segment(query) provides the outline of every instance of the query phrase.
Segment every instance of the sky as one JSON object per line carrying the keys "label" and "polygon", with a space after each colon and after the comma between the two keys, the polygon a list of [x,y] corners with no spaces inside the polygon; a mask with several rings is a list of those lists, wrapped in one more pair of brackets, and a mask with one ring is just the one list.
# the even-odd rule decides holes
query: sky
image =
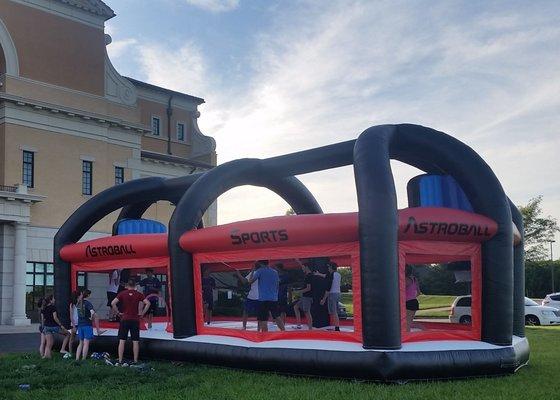
{"label": "sky", "polygon": [[[370,126],[389,123],[415,123],[443,131],[468,144],[483,157],[497,175],[510,198],[517,204],[525,204],[533,197],[542,195],[544,213],[560,219],[560,1],[425,1],[185,0],[106,0],[118,15],[107,23],[106,31],[114,38],[107,51],[120,74],[206,99],[198,122],[202,132],[216,139],[219,164],[239,158],[264,158],[353,139]],[[274,194],[262,188],[244,187],[231,190],[218,199],[218,223],[284,214],[289,206]],[[357,211],[357,202],[352,166],[300,176],[326,212]],[[406,206],[406,182],[421,171],[394,161],[393,170],[400,208]],[[560,236],[556,236],[554,259],[560,255]]]}

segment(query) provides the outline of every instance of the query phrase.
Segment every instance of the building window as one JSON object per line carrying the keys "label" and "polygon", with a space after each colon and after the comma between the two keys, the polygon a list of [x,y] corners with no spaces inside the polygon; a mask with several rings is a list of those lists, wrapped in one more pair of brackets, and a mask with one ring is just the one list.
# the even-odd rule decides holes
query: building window
{"label": "building window", "polygon": [[124,168],[122,167],[115,166],[115,185],[121,184],[124,183]]}
{"label": "building window", "polygon": [[177,123],[177,140],[180,141],[185,141],[185,124],[183,123]]}
{"label": "building window", "polygon": [[82,194],[85,195],[91,195],[92,193],[92,162],[90,161],[82,161]]}
{"label": "building window", "polygon": [[22,179],[22,183],[26,185],[27,187],[32,188],[34,187],[34,152],[30,151],[23,151],[23,156]]}
{"label": "building window", "polygon": [[160,136],[160,128],[161,124],[160,122],[160,118],[155,116],[152,116],[152,125],[151,123],[152,129],[152,135],[156,136]]}
{"label": "building window", "polygon": [[46,295],[53,294],[54,288],[54,267],[52,263],[27,262],[26,269],[26,310],[33,322],[38,321],[37,302]]}

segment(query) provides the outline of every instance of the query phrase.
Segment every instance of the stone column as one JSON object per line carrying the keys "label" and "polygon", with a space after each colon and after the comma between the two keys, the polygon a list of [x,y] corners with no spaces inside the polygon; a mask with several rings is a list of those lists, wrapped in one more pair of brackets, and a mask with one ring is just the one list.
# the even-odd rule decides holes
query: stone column
{"label": "stone column", "polygon": [[27,245],[27,224],[25,223],[15,222],[15,247],[14,262],[13,285],[13,300],[12,323],[14,325],[29,325],[30,321],[26,315],[26,279]]}

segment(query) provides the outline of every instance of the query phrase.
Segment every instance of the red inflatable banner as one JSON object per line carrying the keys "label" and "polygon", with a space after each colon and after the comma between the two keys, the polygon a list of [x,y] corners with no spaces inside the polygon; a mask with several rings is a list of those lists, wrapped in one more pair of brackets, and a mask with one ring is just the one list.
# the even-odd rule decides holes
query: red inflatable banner
{"label": "red inflatable banner", "polygon": [[[180,246],[185,250],[191,252],[224,251],[257,248],[294,246],[310,244],[350,242],[358,241],[358,213],[339,213],[337,214],[322,214],[274,217],[238,222],[187,232],[180,238]],[[482,242],[490,239],[497,231],[497,224],[490,219],[481,215],[454,209],[421,207],[423,208],[408,208],[399,211],[399,240],[422,240],[456,242]]]}

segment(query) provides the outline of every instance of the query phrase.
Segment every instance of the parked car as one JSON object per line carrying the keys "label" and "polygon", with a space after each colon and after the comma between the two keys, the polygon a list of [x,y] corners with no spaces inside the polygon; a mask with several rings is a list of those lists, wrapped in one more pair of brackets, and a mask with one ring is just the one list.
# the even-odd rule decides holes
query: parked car
{"label": "parked car", "polygon": [[[560,325],[560,310],[552,307],[540,305],[534,301],[526,297],[525,298],[525,321],[526,325]],[[471,295],[466,296],[459,296],[453,301],[449,318],[452,323],[470,324],[472,322],[471,315]]]}
{"label": "parked car", "polygon": [[542,306],[546,306],[553,307],[559,309],[560,309],[560,291],[556,293],[549,294],[543,299],[542,304]]}

